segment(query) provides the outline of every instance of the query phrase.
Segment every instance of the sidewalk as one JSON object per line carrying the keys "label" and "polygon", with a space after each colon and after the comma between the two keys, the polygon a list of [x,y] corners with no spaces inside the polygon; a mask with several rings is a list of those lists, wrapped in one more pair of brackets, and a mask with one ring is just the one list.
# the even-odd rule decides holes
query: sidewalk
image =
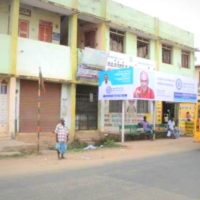
{"label": "sidewalk", "polygon": [[32,146],[32,144],[23,142],[21,141],[11,139],[7,139],[5,140],[0,140],[0,156],[6,156],[19,155],[22,153],[19,150],[28,148]]}
{"label": "sidewalk", "polygon": [[[56,152],[52,150],[44,151],[41,152],[41,155],[32,155],[25,157],[2,159],[0,161],[0,177],[5,176],[11,175],[15,175],[35,173],[50,172],[58,170],[62,170],[75,169],[85,167],[102,165],[102,164],[119,161],[133,159],[141,159],[146,157],[163,155],[168,154],[178,153],[200,149],[200,143],[193,143],[193,138],[189,137],[182,137],[178,139],[163,139],[152,141],[147,140],[143,141],[139,141],[129,142],[124,143],[124,147],[118,148],[100,148],[96,150],[83,151],[79,152],[70,152],[66,153],[66,159],[62,160],[58,160]],[[17,144],[22,145],[22,144],[15,141],[12,141],[8,144],[13,146]],[[2,143],[1,141],[0,147]]]}

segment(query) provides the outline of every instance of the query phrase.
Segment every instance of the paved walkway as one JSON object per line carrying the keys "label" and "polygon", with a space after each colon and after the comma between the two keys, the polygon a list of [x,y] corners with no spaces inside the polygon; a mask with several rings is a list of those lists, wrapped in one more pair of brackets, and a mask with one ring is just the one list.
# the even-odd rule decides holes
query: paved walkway
{"label": "paved walkway", "polygon": [[15,140],[9,139],[11,140],[7,139],[5,140],[0,140],[0,152],[1,152],[7,149],[8,148],[14,148],[22,146],[29,146],[30,144]]}

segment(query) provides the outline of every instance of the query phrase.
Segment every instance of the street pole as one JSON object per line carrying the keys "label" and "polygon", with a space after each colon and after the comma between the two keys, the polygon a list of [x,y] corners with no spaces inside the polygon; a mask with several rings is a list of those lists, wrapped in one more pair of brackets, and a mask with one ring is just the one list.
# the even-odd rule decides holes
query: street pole
{"label": "street pole", "polygon": [[40,118],[42,117],[40,117],[41,101],[41,70],[39,66],[39,71],[38,86],[38,94],[37,109],[37,153],[39,153],[40,149],[40,143],[39,145],[40,141],[40,128],[41,130],[40,123]]}
{"label": "street pole", "polygon": [[156,103],[157,102],[153,101],[153,138],[151,139],[155,140],[156,136],[155,134],[156,124]]}
{"label": "street pole", "polygon": [[124,128],[125,114],[125,102],[126,101],[122,100],[122,123],[121,136],[121,143],[124,143]]}

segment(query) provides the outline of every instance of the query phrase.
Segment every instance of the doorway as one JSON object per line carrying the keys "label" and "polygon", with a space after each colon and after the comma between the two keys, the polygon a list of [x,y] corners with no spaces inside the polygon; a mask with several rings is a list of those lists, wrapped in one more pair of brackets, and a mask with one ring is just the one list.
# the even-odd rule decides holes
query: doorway
{"label": "doorway", "polygon": [[76,100],[76,130],[97,130],[97,125],[98,107],[98,87],[93,86],[77,85]]}

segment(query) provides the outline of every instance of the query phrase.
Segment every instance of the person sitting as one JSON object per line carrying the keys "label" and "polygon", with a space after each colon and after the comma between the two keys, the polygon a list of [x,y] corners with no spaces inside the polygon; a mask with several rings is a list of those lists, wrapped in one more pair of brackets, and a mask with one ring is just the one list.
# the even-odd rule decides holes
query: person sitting
{"label": "person sitting", "polygon": [[139,122],[138,126],[143,128],[143,129],[145,133],[149,138],[149,139],[153,137],[153,126],[150,124],[149,123],[146,118],[146,116],[144,116],[142,121],[140,122]]}

